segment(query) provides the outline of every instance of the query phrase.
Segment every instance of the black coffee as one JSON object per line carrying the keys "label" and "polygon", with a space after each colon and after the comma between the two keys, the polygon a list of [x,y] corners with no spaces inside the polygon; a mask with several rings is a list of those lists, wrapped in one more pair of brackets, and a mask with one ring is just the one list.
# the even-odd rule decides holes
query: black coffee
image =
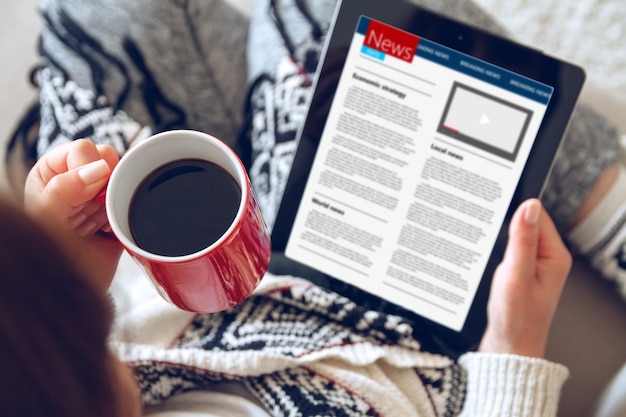
{"label": "black coffee", "polygon": [[232,223],[237,213],[241,198],[241,189],[233,177],[222,168],[212,163],[197,159],[182,159],[165,164],[151,173],[141,182],[132,199],[129,211],[129,226],[133,239],[140,248],[155,254],[167,256],[181,256],[190,254],[208,247],[222,236]]}

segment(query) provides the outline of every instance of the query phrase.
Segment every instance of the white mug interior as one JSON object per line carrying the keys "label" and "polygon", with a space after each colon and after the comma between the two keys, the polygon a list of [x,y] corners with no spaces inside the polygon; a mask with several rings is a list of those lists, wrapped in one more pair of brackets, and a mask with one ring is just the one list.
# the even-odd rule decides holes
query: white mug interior
{"label": "white mug interior", "polygon": [[[161,262],[180,262],[200,256],[217,246],[228,237],[243,216],[248,196],[247,177],[242,163],[233,150],[222,141],[210,135],[198,131],[175,130],[156,134],[130,150],[120,159],[110,178],[106,195],[106,211],[112,231],[124,246],[136,254],[145,258]],[[132,237],[128,218],[129,208],[135,191],[145,177],[156,169],[170,162],[187,158],[207,160],[223,168],[237,181],[242,193],[238,211],[229,229],[215,242],[210,246],[192,254],[173,257],[154,254],[137,246]]]}

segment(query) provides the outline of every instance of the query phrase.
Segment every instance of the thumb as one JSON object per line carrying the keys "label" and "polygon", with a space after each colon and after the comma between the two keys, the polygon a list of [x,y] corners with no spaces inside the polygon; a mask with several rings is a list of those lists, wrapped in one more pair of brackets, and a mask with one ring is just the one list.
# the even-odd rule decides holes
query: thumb
{"label": "thumb", "polygon": [[539,242],[539,220],[542,209],[541,201],[533,198],[526,201],[519,206],[512,219],[509,229],[509,234],[507,247],[505,252],[504,261],[510,264],[515,270],[528,271],[534,271]]}
{"label": "thumb", "polygon": [[42,191],[44,199],[48,201],[48,207],[55,209],[58,213],[62,213],[67,216],[76,208],[93,199],[106,184],[111,173],[111,170],[108,164],[104,159],[100,159],[62,173],[55,176],[47,183]]}

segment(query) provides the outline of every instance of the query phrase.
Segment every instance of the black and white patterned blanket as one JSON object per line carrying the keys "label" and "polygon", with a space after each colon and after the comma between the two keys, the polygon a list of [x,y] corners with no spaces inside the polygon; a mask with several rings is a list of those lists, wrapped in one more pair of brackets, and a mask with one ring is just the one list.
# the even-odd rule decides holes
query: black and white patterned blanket
{"label": "black and white patterned blanket", "polygon": [[[287,280],[223,313],[196,315],[177,339],[166,348],[158,349],[137,346],[127,347],[126,360],[133,364],[141,387],[144,403],[154,405],[180,392],[202,389],[221,381],[237,381],[243,383],[275,416],[372,416],[413,415],[454,416],[460,412],[464,400],[465,374],[460,366],[446,358],[421,351],[419,342],[415,340],[412,325],[402,318],[364,309],[346,298],[300,280]],[[399,380],[410,393],[399,388]]]}

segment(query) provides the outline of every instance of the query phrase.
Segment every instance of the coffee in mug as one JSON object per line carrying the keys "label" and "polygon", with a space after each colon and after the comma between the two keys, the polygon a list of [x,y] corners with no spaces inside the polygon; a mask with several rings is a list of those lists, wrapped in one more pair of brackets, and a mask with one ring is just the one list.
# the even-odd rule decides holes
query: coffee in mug
{"label": "coffee in mug", "polygon": [[183,256],[202,250],[216,241],[224,234],[235,218],[241,198],[241,190],[234,178],[223,168],[211,162],[199,159],[182,159],[166,163],[146,176],[136,189],[129,208],[129,226],[131,234],[136,244],[143,249],[155,254],[167,256]]}

